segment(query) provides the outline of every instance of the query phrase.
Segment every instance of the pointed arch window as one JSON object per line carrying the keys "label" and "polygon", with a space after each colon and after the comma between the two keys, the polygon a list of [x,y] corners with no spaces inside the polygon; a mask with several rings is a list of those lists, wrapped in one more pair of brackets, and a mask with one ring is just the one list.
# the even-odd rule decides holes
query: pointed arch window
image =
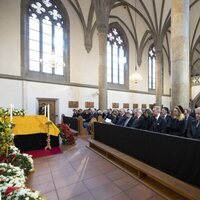
{"label": "pointed arch window", "polygon": [[[68,46],[69,42],[68,37],[69,30],[68,29],[68,16],[66,13],[66,9],[61,5],[62,3],[58,1],[50,0],[30,0],[24,2],[25,6],[25,14],[24,27],[24,59],[24,65],[26,75],[29,77],[42,80],[48,79],[48,81],[53,82],[61,77],[70,77],[65,73],[67,72],[66,67],[68,67]],[[51,77],[56,76],[52,80]]]}
{"label": "pointed arch window", "polygon": [[127,67],[127,48],[125,40],[123,36],[119,30],[115,27],[111,28],[110,27],[107,37],[107,82],[113,84],[115,84],[121,86],[125,85],[126,81],[126,77],[127,71],[126,73]]}
{"label": "pointed arch window", "polygon": [[148,55],[149,67],[149,73],[148,77],[149,83],[149,89],[151,90],[155,90],[156,88],[156,58],[155,47],[152,45],[149,49]]}

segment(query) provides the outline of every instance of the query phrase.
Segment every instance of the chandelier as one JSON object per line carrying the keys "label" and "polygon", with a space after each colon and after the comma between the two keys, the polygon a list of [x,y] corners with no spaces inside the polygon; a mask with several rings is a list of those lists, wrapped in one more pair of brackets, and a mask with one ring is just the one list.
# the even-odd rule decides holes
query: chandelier
{"label": "chandelier", "polygon": [[143,78],[136,70],[130,77],[130,81],[134,82],[136,85],[139,81],[140,83],[143,79]]}
{"label": "chandelier", "polygon": [[63,57],[59,56],[54,52],[56,51],[52,51],[51,55],[50,55],[48,60],[45,62],[44,61],[44,65],[45,65],[51,68],[63,68],[65,67],[65,63],[63,61]]}

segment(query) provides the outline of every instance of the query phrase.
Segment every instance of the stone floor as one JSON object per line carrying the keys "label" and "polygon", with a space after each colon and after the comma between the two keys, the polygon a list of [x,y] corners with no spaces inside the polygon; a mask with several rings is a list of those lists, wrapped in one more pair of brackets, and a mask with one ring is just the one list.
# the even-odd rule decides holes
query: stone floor
{"label": "stone floor", "polygon": [[40,190],[48,200],[123,200],[164,200],[154,192],[106,160],[89,149],[85,147],[88,144],[87,139],[78,138],[75,145],[70,146],[70,145],[62,147],[64,153],[51,156],[39,158],[34,160],[35,166],[35,171],[29,178],[26,185],[36,190]]}

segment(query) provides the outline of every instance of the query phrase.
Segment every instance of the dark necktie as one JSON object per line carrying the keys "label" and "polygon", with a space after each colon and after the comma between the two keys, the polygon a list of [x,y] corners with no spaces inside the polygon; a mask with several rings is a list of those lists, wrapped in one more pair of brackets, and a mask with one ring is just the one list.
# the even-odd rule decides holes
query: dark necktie
{"label": "dark necktie", "polygon": [[200,123],[199,120],[196,125],[196,127],[197,129]]}

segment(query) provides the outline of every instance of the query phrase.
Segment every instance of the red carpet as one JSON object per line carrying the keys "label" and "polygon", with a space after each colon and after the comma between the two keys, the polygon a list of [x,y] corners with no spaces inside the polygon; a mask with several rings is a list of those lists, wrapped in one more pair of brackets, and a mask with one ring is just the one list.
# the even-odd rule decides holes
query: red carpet
{"label": "red carpet", "polygon": [[62,153],[62,149],[61,151],[60,147],[54,147],[51,149],[46,149],[48,150],[42,149],[30,151],[23,152],[29,154],[33,156],[33,158],[43,157],[44,156],[48,156],[56,154]]}

